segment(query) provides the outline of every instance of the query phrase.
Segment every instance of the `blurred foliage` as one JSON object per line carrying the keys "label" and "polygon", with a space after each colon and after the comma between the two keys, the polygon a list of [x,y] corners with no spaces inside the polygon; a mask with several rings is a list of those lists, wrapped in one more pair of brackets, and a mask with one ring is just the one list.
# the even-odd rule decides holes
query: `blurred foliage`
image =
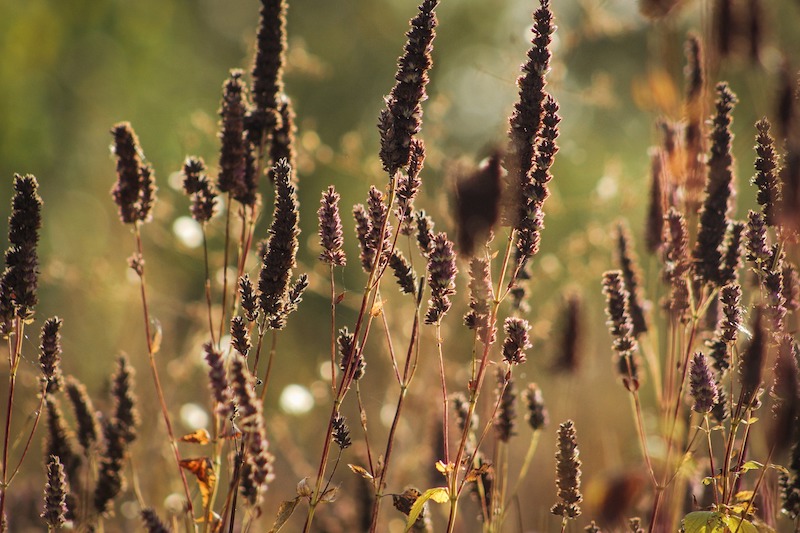
{"label": "blurred foliage", "polygon": [[[164,347],[158,358],[172,384],[168,392],[176,419],[184,402],[203,404],[206,387],[199,350],[203,332],[202,248],[187,248],[173,233],[172,222],[188,210],[174,177],[187,153],[204,157],[213,170],[217,157],[217,115],[221,85],[230,68],[250,68],[259,2],[254,1],[190,0],[0,0],[0,198],[9,198],[13,173],[35,173],[45,202],[39,319],[56,314],[64,318],[64,368],[84,380],[93,394],[102,398],[115,353],[126,350],[140,370],[139,397],[154,397],[144,360],[138,287],[126,271],[125,259],[133,249],[133,235],[119,223],[109,194],[115,169],[109,150],[111,124],[130,120],[159,179],[160,196],[155,223],[145,229],[145,250],[154,311],[164,326]],[[658,141],[653,121],[659,116],[680,117],[684,39],[689,29],[706,34],[711,25],[709,1],[687,1],[668,19],[653,21],[643,18],[632,0],[577,0],[553,5],[558,26],[550,88],[560,102],[563,120],[541,253],[535,262],[531,319],[537,348],[521,378],[541,381],[555,421],[570,416],[592,445],[583,448],[590,471],[612,475],[637,462],[632,423],[606,434],[594,421],[626,401],[622,387],[614,388],[599,288],[600,273],[611,265],[609,229],[617,216],[627,216],[636,230],[643,219],[648,183],[648,147]],[[310,468],[285,451],[296,445],[312,465],[322,441],[321,424],[279,417],[276,400],[283,386],[294,381],[310,387],[320,406],[306,418],[325,419],[328,401],[317,368],[326,361],[328,303],[326,270],[316,264],[316,208],[321,189],[334,182],[346,206],[363,201],[369,184],[384,184],[378,157],[377,117],[389,88],[415,2],[407,0],[313,1],[290,3],[288,19],[289,45],[286,85],[297,109],[303,269],[316,274],[301,312],[278,342],[280,354],[267,411],[280,464],[275,491],[266,507],[269,514]],[[440,23],[422,135],[430,149],[425,171],[423,205],[434,214],[439,228],[452,230],[447,206],[452,169],[461,158],[477,161],[505,142],[507,118],[516,96],[515,80],[527,50],[532,2],[445,0],[438,10]],[[800,49],[798,2],[784,0],[767,3],[762,63],[753,63],[741,49],[714,67],[708,81],[727,78],[740,99],[734,122],[740,187],[738,213],[744,213],[755,197],[746,183],[752,173],[754,120],[775,111],[775,82],[786,51]],[[558,309],[563,286],[582,288],[588,295],[586,361],[579,377],[548,379],[557,348]],[[456,315],[445,330],[452,361],[467,361]],[[365,279],[354,261],[337,282],[348,294],[359,293]],[[377,383],[366,392],[365,401],[373,408],[396,394]],[[136,463],[165,451],[144,438],[133,447]],[[222,223],[212,227],[212,264],[221,263]],[[263,183],[264,213],[257,236],[264,237],[273,194]],[[339,316],[342,325],[351,322],[358,297],[346,298]],[[531,481],[530,488],[545,496],[545,512],[553,490],[548,481]],[[162,479],[140,479],[144,489],[165,497]],[[29,367],[34,367],[37,342],[32,329],[26,347]],[[526,523],[544,527],[547,513],[536,509]],[[19,404],[33,410],[33,394],[19,394]],[[348,248],[353,259],[352,221],[346,216]],[[539,456],[544,463],[552,457],[549,437]],[[160,431],[154,409],[145,409],[153,419],[151,431]],[[386,362],[375,362],[369,372],[390,368]],[[598,402],[598,387],[613,390]],[[452,383],[462,385],[464,374],[455,372]],[[0,200],[0,213],[8,214],[8,202]],[[406,317],[388,317],[402,327]],[[433,378],[416,385],[436,387]]]}

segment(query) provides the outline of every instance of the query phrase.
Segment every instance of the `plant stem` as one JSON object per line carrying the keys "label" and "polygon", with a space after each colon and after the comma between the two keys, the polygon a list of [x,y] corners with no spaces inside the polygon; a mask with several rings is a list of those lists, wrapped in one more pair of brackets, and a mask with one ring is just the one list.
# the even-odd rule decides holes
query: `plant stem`
{"label": "plant stem", "polygon": [[[181,458],[174,433],[160,380],[155,358],[150,326],[150,319],[146,288],[146,283],[143,264],[142,263],[140,277],[140,291],[142,303],[148,356],[151,372],[168,435],[184,490],[186,501],[186,510],[194,522],[194,514],[190,490],[181,464]],[[136,248],[139,257],[143,259],[143,249],[139,224],[134,225],[135,232]]]}

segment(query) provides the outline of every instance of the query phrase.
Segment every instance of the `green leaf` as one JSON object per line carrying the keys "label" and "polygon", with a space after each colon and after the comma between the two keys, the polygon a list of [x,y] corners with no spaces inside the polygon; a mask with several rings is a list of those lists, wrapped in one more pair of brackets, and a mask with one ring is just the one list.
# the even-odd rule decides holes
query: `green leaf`
{"label": "green leaf", "polygon": [[301,498],[300,496],[293,499],[285,501],[281,503],[272,528],[269,533],[277,533],[289,519]]}
{"label": "green leaf", "polygon": [[725,533],[725,527],[724,516],[722,513],[709,511],[698,511],[690,513],[683,518],[681,531],[684,533]]}
{"label": "green leaf", "polygon": [[437,503],[445,503],[450,500],[448,488],[444,487],[436,487],[427,490],[415,501],[409,513],[406,525],[405,532],[408,532],[413,526],[422,512],[425,504],[428,500],[432,500]]}
{"label": "green leaf", "polygon": [[751,522],[744,520],[739,517],[725,516],[723,519],[728,528],[731,532],[738,531],[738,533],[759,533],[759,530]]}
{"label": "green leaf", "polygon": [[705,487],[706,486],[710,485],[713,481],[714,480],[713,477],[707,476],[702,479],[702,483]]}
{"label": "green leaf", "polygon": [[742,465],[740,469],[740,473],[744,473],[750,470],[755,470],[763,468],[763,464],[757,461],[749,460]]}

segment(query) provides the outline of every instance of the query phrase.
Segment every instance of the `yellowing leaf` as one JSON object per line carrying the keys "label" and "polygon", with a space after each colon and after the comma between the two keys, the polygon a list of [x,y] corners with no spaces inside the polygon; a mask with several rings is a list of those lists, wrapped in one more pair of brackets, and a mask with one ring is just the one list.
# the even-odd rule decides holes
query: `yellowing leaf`
{"label": "yellowing leaf", "polygon": [[741,518],[737,517],[729,516],[724,516],[723,520],[731,532],[736,531],[740,533],[759,533],[758,529],[750,522]]}
{"label": "yellowing leaf", "polygon": [[426,502],[432,500],[437,503],[444,503],[450,500],[448,488],[444,487],[437,487],[426,490],[414,503],[408,516],[406,524],[405,532],[408,532],[414,525],[422,512]]}
{"label": "yellowing leaf", "polygon": [[268,533],[277,533],[290,518],[300,500],[299,496],[293,499],[285,501],[281,503],[272,528]]}
{"label": "yellowing leaf", "polygon": [[360,466],[352,464],[347,464],[351,471],[361,476],[366,479],[370,480],[374,479],[372,475],[364,468]]}
{"label": "yellowing leaf", "polygon": [[207,507],[210,496],[217,480],[217,477],[214,471],[213,463],[211,459],[207,457],[186,459],[180,461],[180,466],[188,470],[196,476],[202,499],[203,507]]}
{"label": "yellowing leaf", "polygon": [[454,470],[454,465],[451,463],[446,464],[442,461],[437,461],[435,464],[435,469],[444,475],[446,475]]}
{"label": "yellowing leaf", "polygon": [[744,473],[750,470],[755,470],[763,468],[763,464],[757,461],[749,460],[742,465],[740,469],[740,473]]}
{"label": "yellowing leaf", "polygon": [[194,432],[183,436],[180,439],[181,442],[193,443],[203,445],[210,443],[210,436],[209,432],[205,429],[199,429]]}
{"label": "yellowing leaf", "polygon": [[749,490],[745,490],[747,491],[741,491],[737,493],[734,497],[736,501],[741,502],[746,502],[750,501],[753,497],[753,491]]}
{"label": "yellowing leaf", "polygon": [[681,531],[684,533],[725,533],[725,523],[723,520],[724,516],[722,513],[709,511],[696,511],[686,515],[682,521],[682,526]]}
{"label": "yellowing leaf", "polygon": [[478,480],[478,478],[488,473],[493,469],[491,463],[483,463],[479,468],[470,470],[465,477],[465,482],[474,482]]}

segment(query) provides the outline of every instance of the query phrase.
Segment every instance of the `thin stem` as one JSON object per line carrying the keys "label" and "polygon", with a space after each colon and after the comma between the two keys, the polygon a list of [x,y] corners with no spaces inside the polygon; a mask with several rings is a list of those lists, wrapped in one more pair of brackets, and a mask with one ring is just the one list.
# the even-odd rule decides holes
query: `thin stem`
{"label": "thin stem", "polygon": [[334,272],[334,266],[331,262],[330,267],[330,282],[331,304],[331,337],[330,341],[331,347],[331,351],[330,368],[331,372],[330,377],[331,381],[332,395],[336,397],[336,376],[335,372],[336,360],[336,340],[337,336],[336,323],[336,298]]}
{"label": "thin stem", "polygon": [[376,531],[382,498],[385,485],[386,474],[388,470],[393,449],[395,436],[406,394],[416,369],[415,351],[418,346],[420,315],[420,309],[423,291],[421,284],[417,294],[417,302],[415,316],[405,362],[402,380],[400,380],[400,392],[393,420],[387,440],[383,465],[376,486],[376,495],[373,506],[370,531],[374,533]]}
{"label": "thin stem", "polygon": [[437,348],[439,359],[439,368],[442,394],[443,414],[443,424],[442,428],[443,434],[445,464],[449,464],[449,407],[444,362],[442,346],[441,327],[440,321],[436,323],[436,336]]}
{"label": "thin stem", "polygon": [[[140,277],[140,291],[142,303],[147,347],[151,372],[168,435],[184,490],[186,499],[187,511],[194,521],[194,515],[191,494],[181,463],[181,459],[174,433],[160,380],[155,358],[153,340],[151,334],[149,308],[148,304],[144,268],[142,263]],[[134,226],[135,232],[136,248],[139,258],[143,257],[143,249],[140,230],[138,223]]]}
{"label": "thin stem", "polygon": [[[225,322],[225,311],[227,299],[227,275],[229,258],[231,210],[232,195],[228,191],[225,205],[226,209],[225,234],[224,243],[223,270],[223,281],[222,292],[221,313],[219,329],[219,343],[223,335]],[[220,349],[219,344],[217,349]]]}
{"label": "thin stem", "polygon": [[[8,485],[9,481],[8,476],[8,459],[10,440],[11,423],[13,408],[13,402],[16,380],[16,375],[21,357],[20,356],[21,344],[24,326],[20,316],[15,317],[13,333],[9,337],[9,360],[10,364],[9,385],[7,404],[3,445],[2,468],[2,486],[0,486],[0,531],[5,531],[7,525],[5,519],[5,507]],[[11,338],[13,335],[13,343]]]}
{"label": "thin stem", "polygon": [[714,494],[714,501],[717,506],[719,503],[717,485],[716,471],[714,463],[714,459],[713,448],[711,438],[711,431],[708,413],[703,414],[706,427],[707,442],[709,457],[713,490]]}
{"label": "thin stem", "polygon": [[219,348],[215,335],[213,324],[212,309],[212,304],[211,285],[209,269],[209,258],[206,225],[204,222],[202,226],[203,240],[204,263],[205,277],[205,293],[207,309],[209,332],[211,339],[211,343]]}
{"label": "thin stem", "polygon": [[25,446],[16,466],[8,480],[7,484],[11,483],[17,474],[28,452],[34,435],[41,417],[41,415],[46,397],[47,382],[44,382],[40,394],[40,402],[36,412],[32,427],[26,442]]}

